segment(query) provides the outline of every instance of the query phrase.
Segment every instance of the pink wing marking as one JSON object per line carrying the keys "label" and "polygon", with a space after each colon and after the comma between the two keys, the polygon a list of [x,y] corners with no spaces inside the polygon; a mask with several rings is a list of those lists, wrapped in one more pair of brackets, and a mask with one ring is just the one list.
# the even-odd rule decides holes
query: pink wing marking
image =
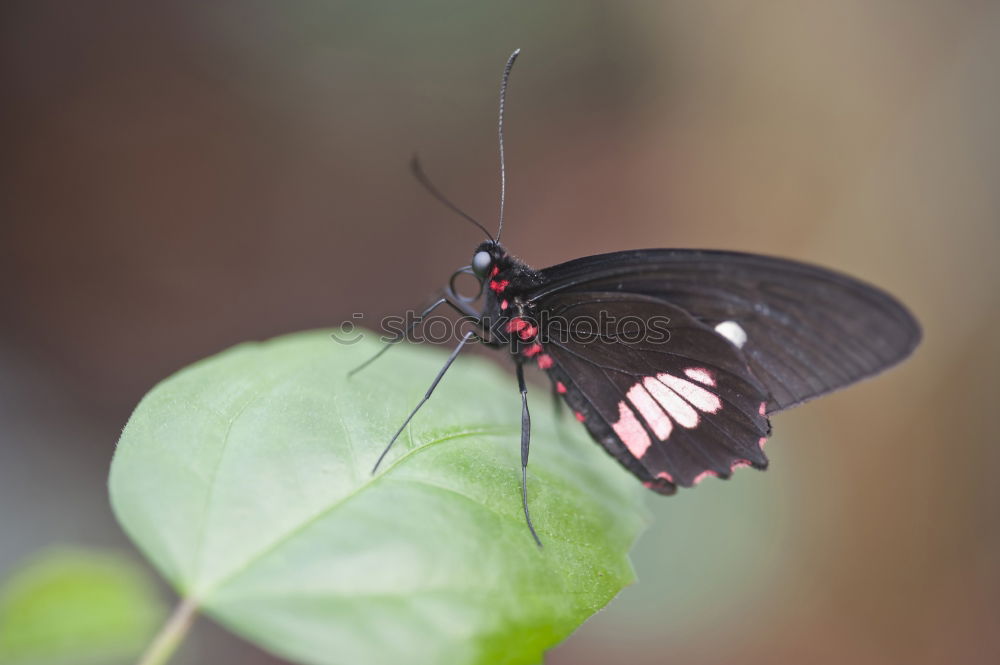
{"label": "pink wing marking", "polygon": [[678,424],[689,429],[697,427],[700,419],[695,409],[661,381],[653,377],[646,377],[643,382],[646,389]]}
{"label": "pink wing marking", "polygon": [[542,354],[537,358],[537,362],[539,369],[546,370],[550,368],[554,365],[554,361],[549,354]]}
{"label": "pink wing marking", "polygon": [[638,410],[642,417],[650,427],[659,440],[664,441],[671,435],[673,425],[667,415],[641,383],[637,383],[628,390],[626,396]]}
{"label": "pink wing marking", "polygon": [[651,441],[645,429],[635,416],[632,409],[622,400],[619,404],[619,420],[611,425],[613,430],[625,444],[630,453],[637,458],[641,458],[651,445]]}
{"label": "pink wing marking", "polygon": [[703,481],[706,477],[713,476],[717,477],[719,475],[713,470],[705,470],[697,475],[693,480],[693,484],[696,485]]}
{"label": "pink wing marking", "polygon": [[561,381],[557,381],[556,386],[556,390],[558,394],[564,394],[568,391],[566,387]]}

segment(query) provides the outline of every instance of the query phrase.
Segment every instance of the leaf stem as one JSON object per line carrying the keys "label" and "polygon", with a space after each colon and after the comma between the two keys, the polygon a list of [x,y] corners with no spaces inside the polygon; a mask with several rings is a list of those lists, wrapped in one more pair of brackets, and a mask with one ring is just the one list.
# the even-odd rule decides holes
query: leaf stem
{"label": "leaf stem", "polygon": [[168,661],[182,641],[192,624],[197,607],[197,600],[190,598],[185,598],[178,605],[137,663],[137,665],[162,665]]}

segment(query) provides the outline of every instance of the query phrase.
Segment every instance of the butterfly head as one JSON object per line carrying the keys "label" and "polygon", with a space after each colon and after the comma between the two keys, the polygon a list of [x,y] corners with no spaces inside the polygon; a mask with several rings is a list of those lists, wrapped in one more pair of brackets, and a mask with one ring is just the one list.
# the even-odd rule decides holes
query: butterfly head
{"label": "butterfly head", "polygon": [[492,241],[486,241],[479,245],[474,252],[471,263],[471,267],[474,274],[482,281],[496,274],[503,266],[501,265],[507,256],[506,252],[502,246]]}

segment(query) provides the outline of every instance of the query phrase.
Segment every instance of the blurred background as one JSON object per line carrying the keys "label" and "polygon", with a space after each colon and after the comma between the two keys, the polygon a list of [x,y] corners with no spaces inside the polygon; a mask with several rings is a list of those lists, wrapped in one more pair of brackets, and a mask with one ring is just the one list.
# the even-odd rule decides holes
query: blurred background
{"label": "blurred background", "polygon": [[[911,307],[924,326],[925,341],[911,360],[884,376],[775,418],[766,474],[747,471],[670,499],[649,497],[656,517],[634,552],[639,581],[549,655],[549,663],[885,663],[1000,663],[1000,531],[999,446],[991,414],[997,396],[1000,250],[1000,4],[987,0],[615,2],[270,2],[256,1],[144,3],[6,0],[0,7],[2,151],[0,155],[0,576],[42,548],[62,542],[132,551],[109,512],[105,477],[116,439],[133,406],[155,382],[183,366],[241,341],[338,323],[359,311],[370,321],[417,306],[468,258],[480,235],[429,198],[410,177],[406,164],[415,150],[439,186],[491,227],[498,197],[495,121],[498,75],[510,50],[522,47],[509,98],[507,245],[536,268],[586,254],[638,247],[711,247],[777,254],[839,268],[888,289]],[[201,619],[174,663],[282,663]]]}

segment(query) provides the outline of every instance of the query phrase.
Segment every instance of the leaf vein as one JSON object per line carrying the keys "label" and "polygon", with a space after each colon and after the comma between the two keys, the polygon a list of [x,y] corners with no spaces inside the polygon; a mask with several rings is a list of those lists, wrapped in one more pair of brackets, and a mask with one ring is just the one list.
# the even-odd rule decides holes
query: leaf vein
{"label": "leaf vein", "polygon": [[410,450],[387,466],[383,472],[370,478],[349,493],[338,499],[314,515],[306,519],[277,538],[270,544],[262,548],[247,558],[243,564],[215,583],[196,595],[203,598],[208,596],[214,591],[228,583],[251,567],[255,563],[334,510],[377,482],[410,457],[439,444],[477,435],[493,435],[515,431],[510,427],[497,427],[461,431],[442,437]]}

